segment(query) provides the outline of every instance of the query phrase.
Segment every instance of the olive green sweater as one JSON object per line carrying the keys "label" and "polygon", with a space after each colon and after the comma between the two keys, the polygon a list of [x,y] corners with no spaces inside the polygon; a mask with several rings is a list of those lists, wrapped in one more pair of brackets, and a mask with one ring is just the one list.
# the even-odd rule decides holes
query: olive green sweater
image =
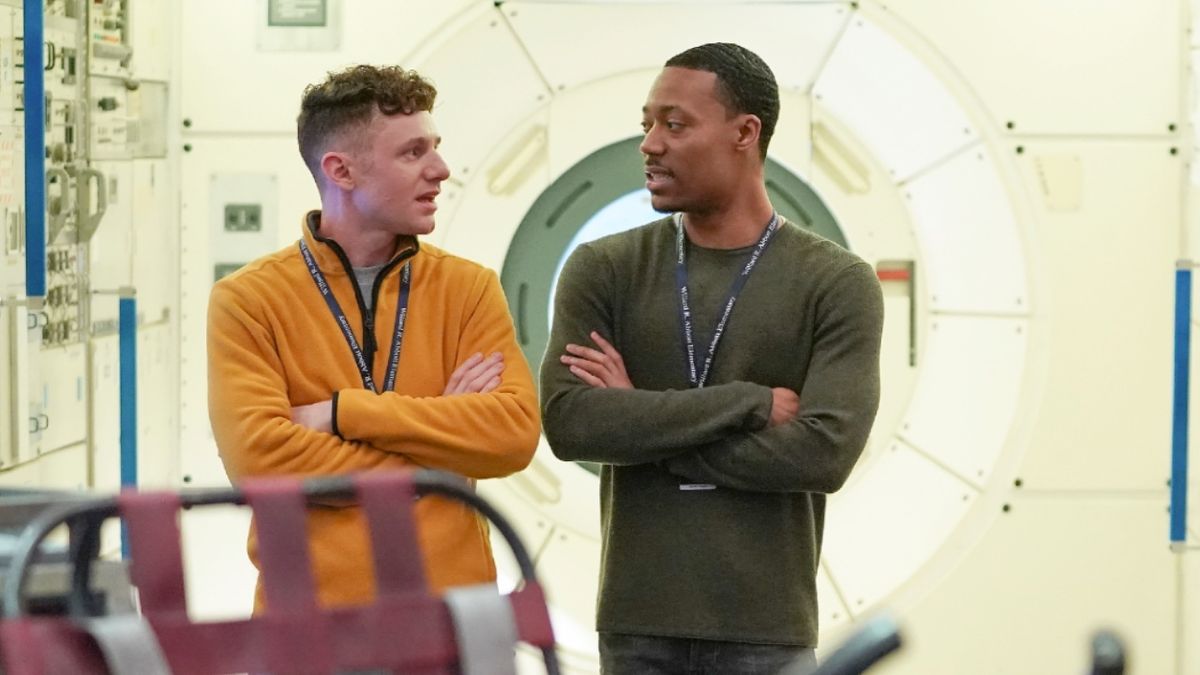
{"label": "olive green sweater", "polygon": [[[820,552],[826,495],[842,486],[865,445],[878,404],[882,298],[877,278],[869,265],[837,245],[785,222],[752,272],[726,327],[706,387],[689,388],[675,273],[675,225],[669,218],[579,247],[566,264],[558,285],[553,329],[541,373],[544,430],[554,452],[560,459],[601,463],[602,558],[597,625],[604,632],[815,646],[817,635],[816,573]],[[733,281],[754,247],[728,251],[689,246],[687,261],[699,367]],[[559,360],[567,343],[589,344],[592,329],[611,340],[623,358],[635,390],[593,388],[576,379]],[[767,429],[774,387],[787,387],[800,394],[800,414],[790,422]],[[680,490],[681,482],[717,485],[713,490]]]}

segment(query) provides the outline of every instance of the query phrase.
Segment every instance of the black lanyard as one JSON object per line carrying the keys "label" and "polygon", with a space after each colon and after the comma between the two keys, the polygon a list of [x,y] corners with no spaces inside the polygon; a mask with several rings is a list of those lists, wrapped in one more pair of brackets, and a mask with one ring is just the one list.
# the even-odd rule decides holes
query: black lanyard
{"label": "black lanyard", "polygon": [[677,231],[676,240],[677,258],[676,273],[681,315],[681,327],[686,354],[688,375],[692,387],[701,388],[707,381],[715,356],[719,342],[727,325],[735,304],[751,273],[767,247],[779,226],[779,216],[774,212],[758,243],[740,272],[734,281],[722,315],[714,330],[705,360],[703,371],[698,374],[695,356],[694,334],[687,276],[685,235],[682,215],[677,213],[674,219]]}
{"label": "black lanyard", "polygon": [[[305,241],[300,239],[299,245],[310,274],[339,326],[356,362],[365,388],[372,391],[377,391],[371,369],[361,348],[355,337],[347,319]],[[386,379],[382,391],[390,391],[394,389],[398,368],[398,363],[404,335],[411,280],[410,264],[406,262],[401,271],[401,286],[395,322],[395,330],[389,357]]]}

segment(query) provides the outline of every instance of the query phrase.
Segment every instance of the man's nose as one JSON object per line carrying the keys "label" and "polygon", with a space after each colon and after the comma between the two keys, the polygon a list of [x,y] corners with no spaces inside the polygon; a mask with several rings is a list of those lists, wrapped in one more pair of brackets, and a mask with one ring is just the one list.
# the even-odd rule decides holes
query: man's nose
{"label": "man's nose", "polygon": [[663,150],[659,135],[655,131],[656,127],[651,127],[644,136],[639,146],[639,151],[644,155],[661,155]]}
{"label": "man's nose", "polygon": [[431,165],[429,174],[431,180],[444,181],[450,176],[450,170],[440,153],[434,152],[434,160]]}

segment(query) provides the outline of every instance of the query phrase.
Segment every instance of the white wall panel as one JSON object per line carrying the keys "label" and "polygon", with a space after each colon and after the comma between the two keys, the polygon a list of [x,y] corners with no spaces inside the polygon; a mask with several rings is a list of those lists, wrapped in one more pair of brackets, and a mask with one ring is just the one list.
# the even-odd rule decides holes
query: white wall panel
{"label": "white wall panel", "polygon": [[256,34],[258,23],[265,22],[266,16],[258,16],[259,3],[245,0],[181,0],[179,12],[183,28],[181,45],[182,117],[193,120],[192,131],[255,131],[294,135],[295,120],[304,86],[324,78],[325,72],[358,63],[413,65],[401,62],[434,29],[470,5],[492,5],[482,0],[390,0],[386,2],[344,1],[341,50],[304,52],[258,52]]}
{"label": "white wall panel", "polygon": [[91,486],[99,491],[116,491],[120,485],[120,381],[119,336],[114,334],[93,339],[89,345],[91,352],[91,403],[92,424],[90,440],[92,451],[93,474]]}
{"label": "white wall panel", "polygon": [[[21,253],[24,246],[24,200],[23,196],[24,176],[24,132],[22,127],[0,125],[0,286],[0,288],[22,294],[24,289],[25,270]],[[0,108],[0,120],[6,114]]]}
{"label": "white wall panel", "polygon": [[1026,383],[1026,356],[1029,325],[1026,320],[977,317],[936,316],[932,321],[922,356],[923,360],[912,402],[899,431],[903,439],[976,486],[983,487],[991,478],[996,461],[1009,444],[1009,433],[1014,424],[1019,398]]}
{"label": "white wall panel", "polygon": [[599,148],[635,136],[641,136],[641,108],[660,69],[656,64],[636,71],[616,74],[556,94],[549,105],[549,160],[551,181],[578,162]]}
{"label": "white wall panel", "polygon": [[438,226],[432,239],[457,255],[463,256],[496,270],[501,270],[511,240],[527,211],[550,182],[547,166],[547,153],[544,149],[531,159],[530,169],[521,181],[514,183],[512,191],[507,193],[495,193],[489,186],[489,175],[509,160],[508,147],[525,136],[525,131],[534,126],[545,126],[546,114],[542,112],[520,126],[506,138],[493,140],[493,147],[499,147],[501,151],[492,153],[482,160],[482,171],[468,177],[469,182],[460,187],[445,186],[445,198],[439,197]]}
{"label": "white wall panel", "polygon": [[1034,304],[1028,287],[1021,230],[1005,187],[1001,182],[995,167],[981,147],[958,153],[952,160],[921,176],[903,188],[908,196],[928,287],[929,303],[934,311],[1000,314],[1026,314]]}
{"label": "white wall panel", "polygon": [[178,414],[177,357],[173,346],[175,337],[173,324],[160,323],[156,325],[140,327],[138,338],[137,416],[138,422],[138,482],[141,487],[178,488],[180,456],[177,438],[173,435]]}
{"label": "white wall panel", "polygon": [[[809,3],[747,3],[737,9],[737,20],[731,20],[729,7],[716,4],[689,3],[685,10],[679,5],[656,3],[629,4],[616,12],[606,3],[545,3],[514,0],[504,3],[502,9],[552,88],[557,91],[575,87],[610,75],[651,68],[657,71],[668,58],[689,48],[709,42],[734,42],[757,52],[771,67],[782,89],[809,89],[823,60],[850,16],[849,2]],[[786,40],[763,28],[770,26],[787,27]]]}
{"label": "white wall panel", "polygon": [[36,353],[40,347],[40,331],[29,329],[29,312],[24,305],[11,305],[8,309],[8,324],[2,328],[9,332],[9,351],[6,355],[9,361],[10,412],[8,416],[12,446],[10,458],[6,463],[10,465],[30,459],[30,418],[35,412],[30,390],[31,371],[37,371],[30,355]]}
{"label": "white wall panel", "polygon": [[28,489],[64,490],[81,490],[86,488],[87,454],[87,444],[79,444],[51,452],[41,457],[36,462],[26,462],[9,470],[0,473],[0,485]]}
{"label": "white wall panel", "polygon": [[1045,199],[1035,200],[1037,228],[1031,231],[1032,249],[1041,259],[1040,297],[1045,303],[1037,313],[1049,322],[1038,350],[1045,360],[1045,380],[1020,475],[1027,486],[1048,489],[1164,489],[1169,470],[1174,288],[1174,264],[1177,254],[1183,168],[1178,157],[1170,155],[1168,141],[1058,142],[1028,143],[1017,164],[1029,192],[1041,192],[1037,158],[1045,154],[1078,156],[1082,178],[1080,207],[1067,211],[1051,211]]}
{"label": "white wall panel", "polygon": [[936,589],[904,614],[905,647],[871,672],[886,675],[961,673],[1008,675],[1016,673],[1076,673],[1089,671],[1088,649],[1091,632],[1109,626],[1124,636],[1130,647],[1126,673],[1173,674],[1174,634],[1171,624],[1176,601],[1174,563],[1166,545],[1165,499],[1116,499],[1103,495],[1057,498],[1022,496],[1013,501],[1009,512],[1000,514],[989,531]]}
{"label": "white wall panel", "polygon": [[[24,291],[24,262],[19,253],[23,245],[23,225],[20,214],[23,210],[24,159],[23,146],[24,126],[15,109],[19,87],[17,83],[19,70],[15,66],[14,18],[15,9],[0,6],[0,293],[11,291],[20,296]],[[6,324],[0,324],[0,331],[6,330]]]}
{"label": "white wall panel", "polygon": [[159,2],[143,0],[129,4],[130,22],[130,41],[133,52],[130,69],[136,78],[168,81],[171,71],[172,51],[168,43],[171,32],[171,24],[177,3]]}
{"label": "white wall panel", "polygon": [[252,609],[257,572],[250,562],[246,552],[246,540],[251,518],[250,508],[229,506],[213,506],[191,509],[181,513],[180,522],[183,547],[185,589],[190,617],[194,620],[213,621],[223,619],[249,618]]}
{"label": "white wall panel", "polygon": [[55,490],[82,490],[87,488],[87,447],[84,442],[45,454],[29,467],[33,482],[28,486]]}
{"label": "white wall panel", "polygon": [[[947,60],[976,93],[998,123],[1014,122],[1014,133],[1082,135],[1167,134],[1169,123],[1181,121],[1180,52],[1184,39],[1183,0],[1048,2],[1041,0],[983,1],[947,3],[940,0],[886,0],[862,4],[872,18],[904,25]],[[875,10],[876,4],[888,8],[886,12]]]}
{"label": "white wall panel", "polygon": [[851,486],[833,496],[827,513],[823,554],[830,575],[836,580],[850,611],[858,614],[875,606],[916,573],[940,547],[966,513],[978,492],[897,440],[890,450],[876,460],[873,469]]}
{"label": "white wall panel", "polygon": [[546,102],[550,94],[520,43],[494,12],[480,15],[451,38],[442,50],[431,55],[417,66],[420,71],[432,79],[439,89],[439,101],[435,108],[434,120],[444,139],[440,149],[454,176],[461,182],[468,182],[496,143]]}
{"label": "white wall panel", "polygon": [[[537,508],[503,481],[485,480],[477,483],[478,493],[500,512],[513,527],[532,560],[541,551],[554,527],[553,521],[540,513]],[[501,592],[506,593],[515,588],[521,575],[519,568],[507,544],[497,528],[493,526],[490,530],[491,544],[497,567],[498,583]]]}
{"label": "white wall panel", "polygon": [[535,563],[539,577],[545,589],[559,649],[577,658],[595,653],[596,645],[594,608],[598,586],[600,558],[600,544],[598,540],[583,535],[560,523],[550,535]]}
{"label": "white wall panel", "polygon": [[481,494],[498,500],[503,506],[515,501],[522,510],[533,509],[549,523],[568,523],[574,531],[598,541],[600,537],[599,480],[596,476],[572,462],[564,462],[553,455],[546,440],[542,438],[529,468],[513,479],[481,483]]}
{"label": "white wall panel", "polygon": [[5,302],[0,302],[0,469],[6,468],[14,463],[14,454],[13,440],[15,428],[13,414],[15,374],[12,361],[14,350],[11,339],[9,308]]}
{"label": "white wall panel", "polygon": [[923,61],[885,30],[861,17],[854,17],[813,87],[813,96],[835,117],[847,126],[887,168],[895,180],[902,181],[976,140],[980,134],[957,98]]}
{"label": "white wall panel", "polygon": [[[1182,591],[1176,601],[1182,606],[1182,649],[1179,655],[1184,665],[1181,675],[1200,675],[1200,555],[1196,555],[1194,550],[1178,559],[1183,586]],[[1193,537],[1200,540],[1200,521],[1192,520]]]}
{"label": "white wall panel", "polygon": [[170,189],[171,177],[165,160],[134,160],[133,165],[131,192],[133,219],[132,227],[133,271],[133,284],[137,291],[137,311],[149,322],[160,320],[170,308],[176,306],[178,297],[178,273],[180,258],[178,251],[178,211],[173,209],[177,202]]}
{"label": "white wall panel", "polygon": [[13,40],[16,34],[14,20],[18,11],[9,7],[0,7],[0,47],[7,45],[14,45],[13,47],[0,49],[0,125],[21,124],[14,107],[17,101],[17,92],[21,85],[17,84],[19,70],[15,66],[15,46]]}
{"label": "white wall panel", "polygon": [[38,434],[34,452],[40,454],[85,441],[87,432],[86,373],[86,351],[81,343],[41,351],[33,357],[38,360],[37,377],[32,384],[31,395],[38,397],[44,419],[49,424]]}
{"label": "white wall panel", "polygon": [[818,595],[819,627],[821,634],[826,635],[838,632],[848,626],[852,618],[853,614],[842,600],[826,569],[826,564],[823,560],[816,577],[816,586]]}

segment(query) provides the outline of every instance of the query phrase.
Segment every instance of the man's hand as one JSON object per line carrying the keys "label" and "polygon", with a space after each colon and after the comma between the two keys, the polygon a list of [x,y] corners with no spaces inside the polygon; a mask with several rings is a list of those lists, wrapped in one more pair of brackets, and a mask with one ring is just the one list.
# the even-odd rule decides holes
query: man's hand
{"label": "man's hand", "polygon": [[795,418],[799,411],[799,398],[796,392],[786,388],[772,388],[772,404],[768,427],[773,427],[787,422]]}
{"label": "man's hand", "polygon": [[443,392],[444,396],[469,393],[487,393],[499,386],[504,368],[503,356],[500,352],[495,352],[485,359],[481,353],[475,353],[466,360],[452,373]]}
{"label": "man's hand", "polygon": [[332,399],[316,403],[293,407],[291,411],[291,420],[295,424],[321,432],[332,434]]}
{"label": "man's hand", "polygon": [[560,356],[560,361],[568,366],[571,373],[592,387],[632,389],[633,386],[626,372],[622,357],[612,345],[593,330],[589,335],[600,350],[574,344],[566,344],[568,354]]}

